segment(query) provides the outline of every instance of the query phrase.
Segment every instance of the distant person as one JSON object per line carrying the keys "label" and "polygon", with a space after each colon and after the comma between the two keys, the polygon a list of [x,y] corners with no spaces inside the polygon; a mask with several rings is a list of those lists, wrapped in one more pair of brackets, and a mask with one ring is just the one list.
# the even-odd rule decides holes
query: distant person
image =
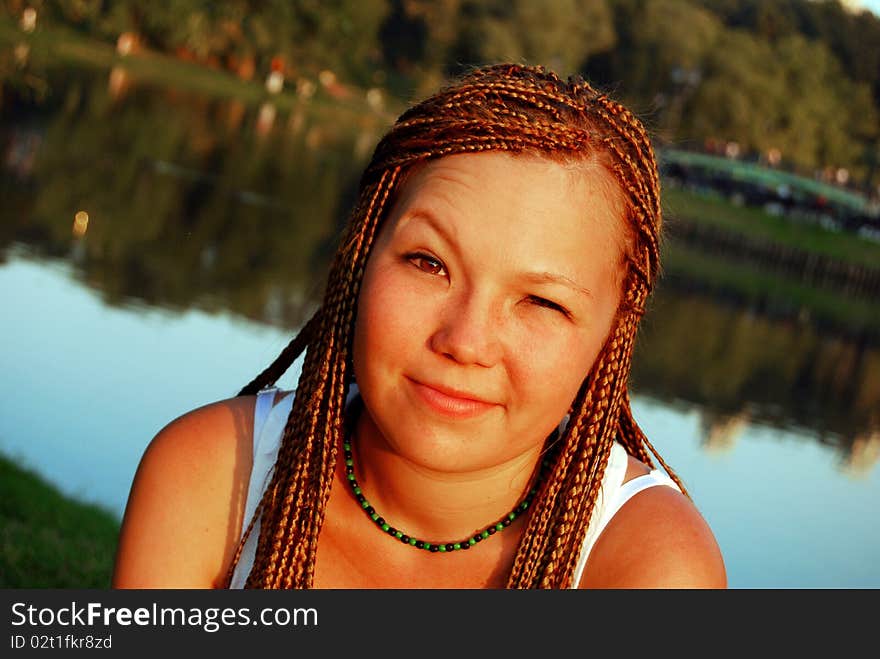
{"label": "distant person", "polygon": [[[646,130],[630,112],[580,79],[563,80],[542,68],[496,64],[473,71],[404,113],[378,145],[362,177],[360,197],[332,265],[322,305],[281,356],[235,397],[188,412],[158,432],[141,459],[124,516],[113,587],[296,588],[726,588],[725,568],[715,537],[676,477],[664,464],[631,415],[627,383],[637,329],[660,269],[661,202],[655,156]],[[272,385],[305,349],[296,392],[279,391]]]}

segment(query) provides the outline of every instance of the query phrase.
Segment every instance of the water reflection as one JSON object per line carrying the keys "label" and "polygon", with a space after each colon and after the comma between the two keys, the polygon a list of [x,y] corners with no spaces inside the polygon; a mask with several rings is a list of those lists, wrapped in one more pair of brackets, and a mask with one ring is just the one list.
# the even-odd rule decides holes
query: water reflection
{"label": "water reflection", "polygon": [[[355,118],[343,108],[277,105],[272,101],[248,103],[240,99],[217,99],[179,89],[141,84],[118,66],[101,75],[67,70],[63,79],[47,71],[52,91],[41,106],[23,97],[3,108],[4,221],[0,225],[0,253],[17,242],[36,255],[63,257],[75,265],[75,275],[113,305],[141,305],[171,309],[222,310],[288,330],[300,326],[313,309],[342,223],[353,203],[358,175],[385,125],[375,114]],[[633,391],[667,403],[686,402],[701,409],[702,446],[709,452],[732,451],[742,430],[752,422],[805,430],[800,436],[833,448],[844,468],[854,474],[868,472],[878,460],[880,424],[880,340],[863,325],[840,314],[833,327],[823,326],[812,313],[780,314],[745,297],[701,289],[699,271],[674,271],[662,284],[637,346]],[[864,312],[880,317],[876,302],[861,302]]]}
{"label": "water reflection", "polygon": [[[100,289],[110,304],[123,304],[131,298],[150,304],[181,309],[196,306],[225,307],[252,318],[296,326],[307,312],[316,287],[350,204],[363,159],[383,127],[374,117],[353,123],[349,116],[325,112],[319,116],[302,107],[286,113],[269,104],[250,107],[237,100],[212,100],[177,90],[134,85],[115,69],[108,82],[82,75],[58,86],[36,122],[34,115],[4,117],[5,169],[4,195],[12,201],[5,211],[12,216],[0,236],[0,248],[21,240],[43,255],[74,255],[83,280]],[[89,208],[88,235],[75,244],[71,242],[70,217],[82,208]]]}
{"label": "water reflection", "polygon": [[872,466],[864,462],[875,453],[865,447],[875,444],[880,422],[880,347],[865,335],[835,335],[806,322],[779,318],[698,294],[675,290],[660,290],[639,340],[633,374],[634,389],[662,400],[677,399],[699,404],[703,410],[703,443],[714,450],[732,446],[740,429],[750,422],[808,429],[807,436],[836,449],[842,462]]}
{"label": "water reflection", "polygon": [[[16,92],[0,107],[2,156],[0,247],[0,295],[13,322],[4,328],[0,451],[32,467],[70,494],[102,503],[120,516],[139,457],[153,433],[183,411],[233,394],[278,353],[316,305],[340,228],[353,202],[358,175],[385,125],[376,115],[355,116],[340,108],[310,106],[314,89],[299,90],[300,105],[210,97],[181,89],[143,84],[123,68],[91,73],[68,68],[41,73],[49,94]],[[880,312],[879,303],[788,282],[782,274],[702,253],[699,245],[667,244],[666,272],[638,339],[632,382],[634,409],[656,447],[683,478],[720,540],[732,586],[880,586],[874,557],[880,545],[875,525],[868,525],[880,487]],[[809,547],[800,561],[792,546]],[[281,386],[293,386],[296,374],[290,372]]]}

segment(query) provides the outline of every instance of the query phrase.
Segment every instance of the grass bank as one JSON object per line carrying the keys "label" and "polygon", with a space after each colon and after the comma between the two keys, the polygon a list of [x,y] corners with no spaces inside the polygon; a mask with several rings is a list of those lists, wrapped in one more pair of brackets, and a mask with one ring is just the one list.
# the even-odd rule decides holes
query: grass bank
{"label": "grass bank", "polygon": [[272,95],[267,91],[261,79],[246,80],[222,68],[215,68],[160,52],[144,49],[128,55],[120,54],[114,45],[95,39],[62,25],[39,26],[33,33],[25,33],[8,17],[0,16],[0,45],[11,49],[23,43],[28,45],[27,61],[41,67],[62,67],[66,66],[108,70],[119,67],[134,79],[147,83],[184,89],[215,98],[233,98],[252,106],[269,101],[279,110],[298,108],[313,112],[325,112],[329,110],[355,117],[373,116],[377,122],[390,125],[404,105],[393,106],[393,99],[387,98],[390,106],[384,110],[376,110],[366,101],[366,91],[350,88],[351,95],[344,99],[333,98],[317,84],[313,95],[307,98],[299,97],[289,82],[283,90]]}
{"label": "grass bank", "polygon": [[760,208],[738,206],[721,197],[705,196],[666,185],[663,190],[664,209],[672,231],[677,220],[713,226],[769,244],[781,244],[809,253],[821,255],[846,262],[880,269],[880,244],[848,233],[830,231],[820,226],[796,222],[766,212]]}
{"label": "grass bank", "polygon": [[65,496],[39,476],[20,467],[7,457],[0,455],[0,588],[109,588],[120,522],[110,513],[94,505],[83,504]]}

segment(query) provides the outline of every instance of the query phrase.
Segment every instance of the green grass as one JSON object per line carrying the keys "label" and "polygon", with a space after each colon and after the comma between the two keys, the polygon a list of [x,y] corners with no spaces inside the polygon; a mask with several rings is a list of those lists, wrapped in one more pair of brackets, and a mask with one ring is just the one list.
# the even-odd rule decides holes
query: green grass
{"label": "green grass", "polygon": [[849,234],[830,231],[819,226],[795,222],[769,214],[761,209],[737,206],[722,198],[701,195],[669,186],[663,188],[664,209],[673,229],[677,219],[697,224],[710,225],[768,243],[786,245],[799,250],[876,268],[880,267],[880,244]]}
{"label": "green grass", "polygon": [[64,496],[54,487],[35,474],[18,466],[8,458],[0,455],[0,588],[109,588],[120,522],[110,513],[94,505],[83,504]]}

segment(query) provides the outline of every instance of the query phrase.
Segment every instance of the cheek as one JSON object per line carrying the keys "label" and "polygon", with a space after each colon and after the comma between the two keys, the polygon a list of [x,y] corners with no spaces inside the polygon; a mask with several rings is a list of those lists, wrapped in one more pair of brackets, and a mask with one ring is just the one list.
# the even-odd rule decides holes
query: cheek
{"label": "cheek", "polygon": [[424,323],[419,322],[423,312],[418,308],[418,300],[392,277],[388,277],[381,267],[366,270],[358,304],[355,328],[354,352],[355,376],[362,382],[369,363],[374,364],[389,357],[402,357],[411,352],[416,341],[418,328]]}
{"label": "cheek", "polygon": [[532,368],[531,378],[537,387],[544,383],[556,383],[566,389],[577,389],[583,379],[589,372],[602,345],[602,341],[594,337],[586,337],[578,333],[549,344],[545,342],[536,347],[531,358],[524,364],[524,368]]}
{"label": "cheek", "polygon": [[578,330],[574,328],[567,332],[548,334],[519,343],[514,380],[519,383],[520,394],[525,400],[542,401],[536,408],[536,412],[562,417],[573,401],[584,379],[588,376],[606,341],[612,324],[613,313],[609,311],[607,315],[602,312],[602,321],[590,328]]}

